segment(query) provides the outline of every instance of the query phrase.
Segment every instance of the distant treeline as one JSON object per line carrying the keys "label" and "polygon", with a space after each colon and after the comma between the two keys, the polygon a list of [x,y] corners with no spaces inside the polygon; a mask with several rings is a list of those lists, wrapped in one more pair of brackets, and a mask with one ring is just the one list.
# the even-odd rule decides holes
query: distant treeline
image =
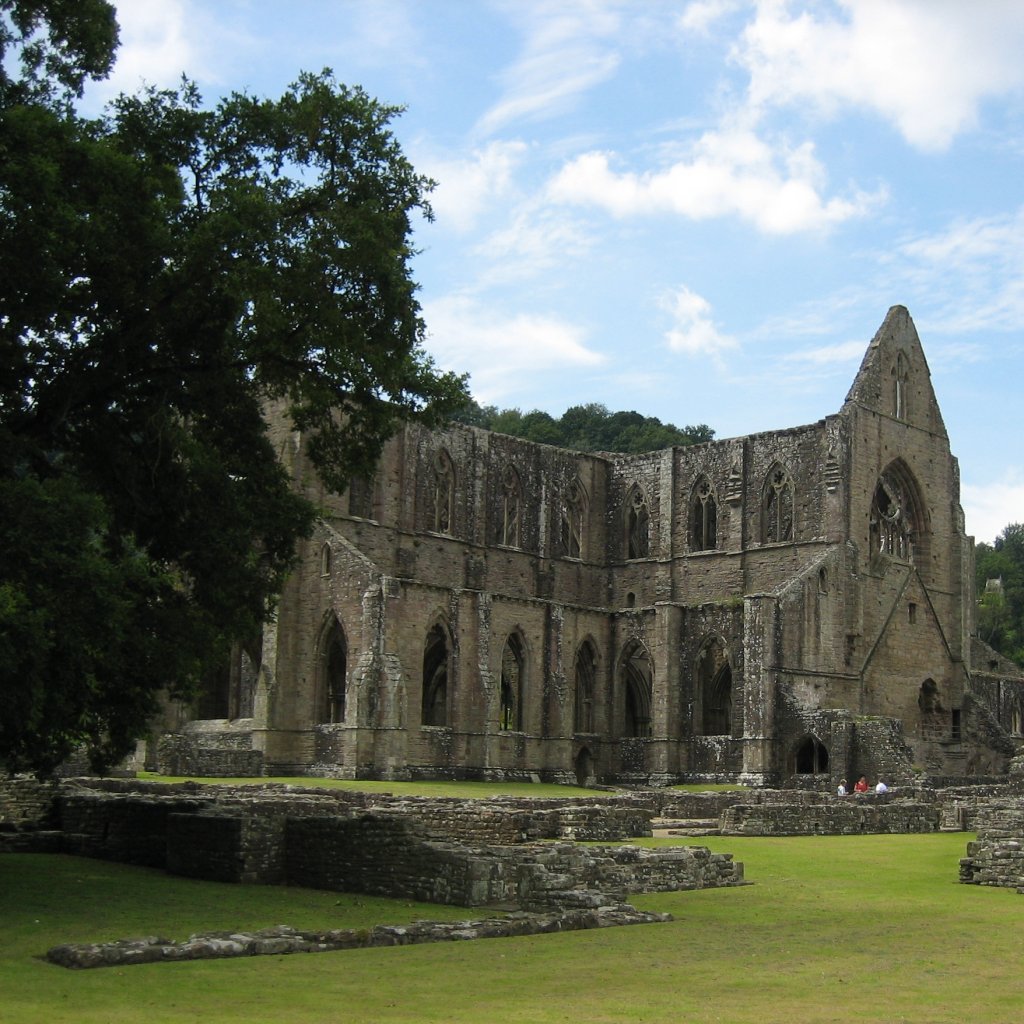
{"label": "distant treeline", "polygon": [[570,407],[558,420],[540,409],[524,413],[519,408],[501,409],[494,405],[483,406],[473,402],[467,409],[456,417],[459,422],[533,441],[585,452],[639,453],[706,442],[714,439],[714,430],[705,424],[690,425],[680,428],[634,411],[611,412],[604,404],[592,403]]}
{"label": "distant treeline", "polygon": [[979,637],[1004,656],[1024,665],[1024,524],[1015,523],[1005,527],[993,544],[978,543],[975,548],[977,586],[979,595],[977,625]]}

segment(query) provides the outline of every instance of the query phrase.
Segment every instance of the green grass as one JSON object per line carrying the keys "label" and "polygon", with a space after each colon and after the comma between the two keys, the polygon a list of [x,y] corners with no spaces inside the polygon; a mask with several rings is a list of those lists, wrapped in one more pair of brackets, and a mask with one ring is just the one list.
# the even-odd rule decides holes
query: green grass
{"label": "green grass", "polygon": [[533,798],[599,797],[603,791],[550,783],[525,783],[509,782],[495,783],[471,781],[418,781],[414,782],[336,779],[305,777],[263,777],[213,778],[193,776],[172,777],[142,771],[137,777],[144,781],[169,783],[194,782],[211,785],[257,785],[271,783],[354,791],[387,793],[402,796],[445,797],[464,799],[481,799],[505,796]]}
{"label": "green grass", "polygon": [[958,885],[955,877],[969,835],[774,838],[715,837],[700,841],[743,860],[751,887],[635,897],[636,904],[674,913],[673,923],[514,939],[72,972],[36,960],[48,946],[62,941],[111,938],[163,931],[176,939],[193,930],[286,923],[301,927],[354,926],[415,917],[463,917],[473,912],[303,890],[232,886],[170,878],[154,871],[57,856],[0,856],[0,884],[4,905],[0,944],[0,1017],[9,1024],[109,1024],[183,1022],[446,1022],[530,1022],[745,1024],[852,1022],[940,1024],[1014,1024],[1022,1018],[1020,968],[1024,946],[1021,897],[1011,891]]}

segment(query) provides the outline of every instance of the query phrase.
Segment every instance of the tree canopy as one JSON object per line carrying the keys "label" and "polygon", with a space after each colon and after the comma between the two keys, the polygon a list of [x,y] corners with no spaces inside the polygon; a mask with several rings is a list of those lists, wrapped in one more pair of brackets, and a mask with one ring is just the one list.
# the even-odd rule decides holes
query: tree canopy
{"label": "tree canopy", "polygon": [[713,440],[715,432],[705,424],[680,428],[634,411],[611,412],[604,404],[592,403],[570,407],[558,420],[540,409],[525,413],[516,408],[506,409],[473,404],[455,417],[463,422],[529,440],[586,452],[644,453],[678,445],[690,445]]}
{"label": "tree canopy", "polygon": [[161,688],[187,696],[203,665],[264,622],[316,510],[292,490],[266,434],[262,412],[268,400],[286,403],[327,486],[343,491],[350,476],[366,471],[403,418],[438,424],[465,402],[465,379],[437,371],[421,347],[424,330],[410,269],[413,216],[429,216],[430,181],[413,170],[388,127],[400,110],[336,82],[330,72],[303,74],[276,102],[236,93],[207,108],[193,85],[118,98],[100,118],[80,117],[72,103],[86,79],[109,73],[118,36],[112,8],[105,0],[0,0],[0,354],[0,763],[45,770],[85,743],[97,768],[119,759],[142,732]]}
{"label": "tree canopy", "polygon": [[1024,524],[1014,523],[1005,527],[993,544],[979,543],[975,549],[976,575],[978,598],[977,628],[979,637],[1000,653],[1020,664],[1024,664]]}

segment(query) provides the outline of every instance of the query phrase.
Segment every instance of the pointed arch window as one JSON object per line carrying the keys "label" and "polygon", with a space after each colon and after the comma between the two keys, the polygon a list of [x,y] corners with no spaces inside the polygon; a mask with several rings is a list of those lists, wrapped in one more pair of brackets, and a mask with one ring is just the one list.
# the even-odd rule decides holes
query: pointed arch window
{"label": "pointed arch window", "polygon": [[497,537],[498,544],[508,547],[520,548],[521,542],[522,485],[518,474],[512,466],[506,466],[502,475],[501,519],[498,524]]}
{"label": "pointed arch window", "polygon": [[330,577],[332,568],[332,550],[329,544],[325,543],[321,548],[320,563],[320,575],[323,577]]}
{"label": "pointed arch window", "polygon": [[630,489],[627,501],[626,520],[626,559],[639,559],[649,557],[650,539],[650,519],[647,502],[644,492],[637,484]]}
{"label": "pointed arch window", "polygon": [[893,474],[885,473],[878,481],[873,498],[870,525],[873,552],[886,554],[895,558],[912,561],[914,536],[913,525],[908,504],[908,497],[902,484]]}
{"label": "pointed arch window", "polygon": [[762,503],[762,540],[766,543],[785,542],[792,541],[794,537],[794,488],[792,479],[787,469],[779,464],[775,464],[768,473],[764,485]]}
{"label": "pointed arch window", "polygon": [[347,664],[347,645],[344,631],[335,617],[322,637],[319,660],[320,690],[321,695],[319,721],[327,723],[340,723],[345,721],[346,714]]}
{"label": "pointed arch window", "polygon": [[715,638],[704,645],[697,657],[695,676],[701,710],[700,719],[701,732],[705,735],[730,735],[732,728],[732,672],[725,647],[721,639]]}
{"label": "pointed arch window", "polygon": [[564,557],[575,558],[582,558],[584,549],[584,528],[587,504],[586,493],[580,481],[576,479],[569,484],[564,499],[561,512],[559,543],[561,553]]}
{"label": "pointed arch window", "polygon": [[642,644],[636,643],[628,647],[622,662],[622,689],[624,701],[624,735],[630,737],[645,737],[651,735],[651,718],[652,668],[649,656]]}
{"label": "pointed arch window", "polygon": [[702,476],[695,485],[690,507],[691,514],[690,545],[693,551],[712,550],[717,547],[717,503],[714,489],[707,477]]}
{"label": "pointed arch window", "polygon": [[437,624],[429,632],[425,643],[423,662],[421,723],[426,726],[444,726],[448,724],[448,685],[449,679],[450,645],[447,632],[441,624]]}
{"label": "pointed arch window", "polygon": [[514,632],[507,639],[503,649],[501,669],[499,728],[503,731],[520,731],[523,726],[522,720],[524,663],[524,651],[522,638]]}
{"label": "pointed arch window", "polygon": [[596,679],[596,656],[592,645],[589,641],[583,643],[577,652],[575,663],[575,686],[574,731],[578,733],[593,733],[595,718],[594,710]]}
{"label": "pointed arch window", "polygon": [[907,420],[908,376],[907,360],[903,352],[899,352],[892,372],[893,382],[893,407],[895,419]]}
{"label": "pointed arch window", "polygon": [[359,476],[350,477],[348,492],[348,514],[353,517],[368,519],[373,519],[373,503],[374,481],[373,477]]}
{"label": "pointed arch window", "polygon": [[446,451],[440,450],[435,457],[433,468],[433,532],[451,535],[453,531],[453,523],[455,480],[454,466],[450,457]]}
{"label": "pointed arch window", "polygon": [[827,773],[829,769],[829,755],[827,747],[813,735],[808,735],[797,746],[794,756],[795,774],[820,774]]}

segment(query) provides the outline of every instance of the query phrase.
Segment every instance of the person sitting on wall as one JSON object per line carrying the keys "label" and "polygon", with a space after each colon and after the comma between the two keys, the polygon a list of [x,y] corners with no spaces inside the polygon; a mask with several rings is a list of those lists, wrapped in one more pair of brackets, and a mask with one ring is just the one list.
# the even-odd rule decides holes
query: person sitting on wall
{"label": "person sitting on wall", "polygon": [[884,794],[888,792],[889,788],[884,782],[880,777],[875,787],[875,794]]}
{"label": "person sitting on wall", "polygon": [[865,776],[861,776],[856,783],[854,787],[854,793],[868,793],[869,787]]}
{"label": "person sitting on wall", "polygon": [[837,790],[837,796],[842,797],[848,795],[848,787],[847,780],[843,779],[838,785]]}

